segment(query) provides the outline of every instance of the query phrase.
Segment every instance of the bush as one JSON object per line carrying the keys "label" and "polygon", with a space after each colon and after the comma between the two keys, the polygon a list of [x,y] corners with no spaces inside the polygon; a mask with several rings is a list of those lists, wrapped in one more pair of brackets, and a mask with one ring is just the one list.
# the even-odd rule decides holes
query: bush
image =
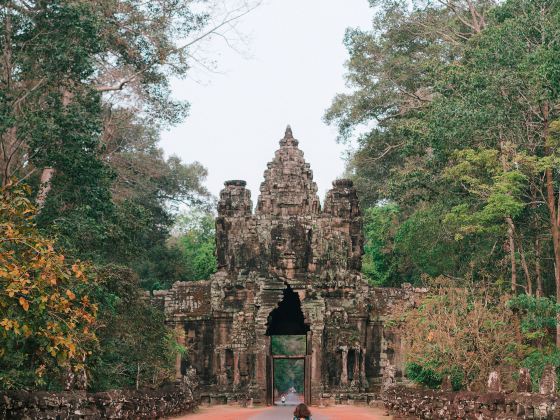
{"label": "bush", "polygon": [[512,311],[507,308],[508,297],[501,294],[500,290],[480,285],[468,285],[461,287],[450,287],[449,283],[441,278],[431,285],[432,292],[425,298],[420,306],[395,315],[395,319],[401,320],[400,328],[402,332],[405,345],[405,351],[411,379],[431,387],[438,386],[443,375],[451,375],[454,388],[464,387],[470,390],[484,389],[490,370],[499,369],[510,374],[514,372],[527,354],[526,349],[517,339],[516,327],[518,323]]}
{"label": "bush", "polygon": [[550,298],[522,295],[511,297],[494,285],[468,284],[455,288],[441,278],[431,282],[431,292],[417,308],[409,309],[393,317],[402,332],[406,348],[406,376],[412,380],[431,388],[439,387],[444,375],[450,375],[454,389],[484,390],[489,373],[493,370],[501,371],[504,388],[514,389],[514,380],[519,367],[528,367],[536,390],[544,368],[548,363],[560,368],[560,351],[555,345],[556,316],[560,309],[560,305]]}

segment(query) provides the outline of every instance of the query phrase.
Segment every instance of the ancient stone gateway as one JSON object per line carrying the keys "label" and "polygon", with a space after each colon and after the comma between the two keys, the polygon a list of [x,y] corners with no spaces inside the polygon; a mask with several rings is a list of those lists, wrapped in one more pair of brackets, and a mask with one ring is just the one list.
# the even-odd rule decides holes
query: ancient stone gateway
{"label": "ancient stone gateway", "polygon": [[154,300],[164,307],[167,323],[176,329],[180,341],[188,347],[188,355],[177,361],[177,379],[193,369],[199,374],[202,402],[217,403],[237,402],[273,403],[273,355],[271,351],[271,336],[279,334],[305,335],[306,345],[300,357],[305,360],[305,401],[313,404],[345,402],[349,399],[365,402],[375,398],[386,365],[399,375],[403,372],[399,337],[383,323],[394,304],[414,304],[418,293],[410,287],[395,289],[371,287],[360,273],[363,244],[362,221],[357,195],[350,180],[335,180],[321,207],[311,169],[288,127],[273,160],[267,166],[254,214],[250,192],[241,180],[227,181],[220,195],[216,225],[218,272],[206,281],[176,282],[170,290],[154,292]]}

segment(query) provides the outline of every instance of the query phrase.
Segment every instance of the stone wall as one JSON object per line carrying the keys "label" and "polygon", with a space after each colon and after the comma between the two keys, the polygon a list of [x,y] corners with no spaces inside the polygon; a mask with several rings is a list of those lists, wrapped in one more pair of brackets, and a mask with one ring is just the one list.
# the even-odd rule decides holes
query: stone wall
{"label": "stone wall", "polygon": [[486,392],[472,392],[466,391],[452,392],[452,383],[449,375],[443,377],[440,390],[429,390],[416,387],[412,388],[397,385],[395,381],[395,371],[394,367],[385,370],[383,377],[382,396],[385,407],[396,415],[395,419],[407,419],[411,418],[428,419],[474,419],[478,420],[489,419],[560,419],[560,408],[557,387],[558,380],[555,365],[548,364],[544,368],[539,382],[538,393],[535,393],[529,368],[521,367],[517,374],[516,392],[503,392],[501,375],[497,369],[490,372],[486,386]]}
{"label": "stone wall", "polygon": [[497,392],[478,393],[465,391],[455,392],[446,392],[437,390],[426,390],[407,388],[403,386],[397,386],[386,391],[383,395],[383,400],[386,408],[396,414],[409,418],[449,420],[454,419],[474,419],[478,420],[487,419],[560,419],[560,409],[559,400],[556,394],[543,395],[535,393],[525,393],[515,392],[511,393]]}
{"label": "stone wall", "polygon": [[70,419],[152,419],[163,418],[193,411],[197,407],[197,403],[192,393],[187,387],[170,386],[156,390],[147,390],[133,391],[119,390],[95,393],[88,393],[84,391],[70,392],[40,392],[12,391],[0,393],[0,419],[55,419],[59,420]]}

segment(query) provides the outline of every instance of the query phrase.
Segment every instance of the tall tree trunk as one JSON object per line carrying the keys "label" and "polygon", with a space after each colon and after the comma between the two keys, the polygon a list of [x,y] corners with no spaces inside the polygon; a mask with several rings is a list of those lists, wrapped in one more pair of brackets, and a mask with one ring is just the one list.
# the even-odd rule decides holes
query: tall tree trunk
{"label": "tall tree trunk", "polygon": [[539,219],[536,215],[537,199],[537,188],[534,184],[531,187],[531,206],[533,214],[532,215],[531,228],[536,234],[534,247],[535,251],[535,260],[534,260],[536,280],[536,291],[535,293],[536,297],[543,297],[543,288],[541,266],[541,246],[540,239],[538,233],[540,230]]}
{"label": "tall tree trunk", "polygon": [[[41,174],[40,185],[40,189],[36,201],[39,211],[41,210],[45,203],[48,195],[51,189],[51,185],[52,179],[56,172],[55,168],[51,167],[44,167]],[[63,87],[62,90],[62,102],[63,108],[68,107],[71,102],[73,95],[67,88]]]}
{"label": "tall tree trunk", "polygon": [[508,239],[510,255],[511,273],[511,289],[513,294],[515,294],[517,290],[517,269],[515,251],[515,247],[514,232],[515,234],[514,225],[512,219],[508,216],[506,219],[508,226]]}
{"label": "tall tree trunk", "polygon": [[12,167],[14,162],[13,161],[17,146],[17,130],[15,126],[6,130],[1,136],[0,142],[1,146],[1,163],[0,163],[2,182],[1,182],[3,188],[9,183],[12,176],[14,175]]}
{"label": "tall tree trunk", "polygon": [[[515,294],[517,290],[517,269],[515,251],[515,227],[512,219],[509,215],[505,217],[508,227],[507,231],[508,237],[508,243],[510,256],[511,274],[511,289],[513,294]],[[507,161],[505,144],[502,133],[500,131],[500,160],[502,165],[502,169],[505,174],[509,170],[509,166]]]}
{"label": "tall tree trunk", "polygon": [[[5,88],[9,93],[12,87],[12,23],[10,9],[11,1],[4,8],[5,13],[4,26],[2,60],[3,73],[2,77]],[[12,175],[11,170],[11,163],[17,139],[15,126],[8,129],[1,135],[0,139],[1,153],[0,158],[1,160],[0,165],[2,180],[2,187],[5,187],[10,181]]]}
{"label": "tall tree trunk", "polygon": [[136,390],[139,390],[140,380],[140,364],[138,361],[137,365],[136,382]]}
{"label": "tall tree trunk", "polygon": [[51,167],[45,167],[42,171],[40,179],[40,185],[38,195],[37,193],[36,203],[39,210],[40,211],[44,205],[49,192],[50,192],[52,179],[55,173],[55,169]]}
{"label": "tall tree trunk", "polygon": [[[553,244],[554,266],[556,293],[556,299],[557,303],[560,303],[560,235],[557,210],[557,202],[554,189],[554,182],[553,171],[551,167],[548,167],[545,171],[546,197],[550,218],[550,228]],[[543,105],[543,116],[544,124],[543,133],[545,145],[547,144],[549,127],[549,105],[546,101]],[[560,314],[557,315],[556,336],[556,343],[557,347],[560,347]],[[546,153],[548,154],[552,153],[549,147],[547,147]]]}
{"label": "tall tree trunk", "polygon": [[[553,182],[553,174],[551,168],[546,168],[546,175],[547,204],[549,209],[550,217],[550,228],[553,242],[554,268],[556,292],[556,299],[557,303],[560,303],[560,235],[557,217],[556,204]],[[560,316],[557,316],[556,337],[556,341],[557,347],[560,347]]]}
{"label": "tall tree trunk", "polygon": [[533,295],[533,289],[532,282],[529,270],[524,251],[522,243],[522,238],[518,236],[518,247],[521,263],[522,268],[525,275],[526,283],[526,293],[531,296]]}
{"label": "tall tree trunk", "polygon": [[540,241],[538,235],[535,241],[535,260],[536,284],[537,288],[536,289],[536,297],[543,297],[543,287],[541,269],[541,265],[540,260],[541,256]]}

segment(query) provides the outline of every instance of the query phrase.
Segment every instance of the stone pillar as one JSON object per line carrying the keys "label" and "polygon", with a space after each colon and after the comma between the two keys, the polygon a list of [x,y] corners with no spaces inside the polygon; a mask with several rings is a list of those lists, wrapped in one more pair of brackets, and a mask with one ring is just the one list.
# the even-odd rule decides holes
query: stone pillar
{"label": "stone pillar", "polygon": [[219,350],[219,359],[218,380],[218,385],[223,386],[227,385],[227,377],[225,365],[226,355],[226,350],[223,348]]}
{"label": "stone pillar", "polygon": [[267,378],[267,357],[269,356],[270,338],[269,336],[264,336],[264,330],[257,340],[257,345],[254,376],[250,379],[256,383],[254,389],[258,390],[259,394],[252,397],[259,399],[258,403],[266,404]]}
{"label": "stone pillar", "polygon": [[341,374],[340,383],[343,386],[347,385],[348,383],[347,360],[348,353],[348,349],[346,346],[342,346],[344,347],[341,347],[342,353],[342,370]]}
{"label": "stone pillar", "polygon": [[354,349],[354,357],[353,376],[353,380],[354,384],[359,382],[360,374],[359,364],[360,358],[360,353],[359,349]]}
{"label": "stone pillar", "polygon": [[366,364],[366,350],[364,347],[361,351],[361,368],[360,372],[361,386],[366,389],[368,388],[369,384],[367,380],[366,372],[365,368]]}
{"label": "stone pillar", "polygon": [[396,369],[394,365],[389,364],[384,367],[383,371],[382,384],[382,392],[385,392],[396,384]]}
{"label": "stone pillar", "polygon": [[[185,346],[186,342],[185,337],[185,331],[183,323],[179,323],[174,326],[177,343],[182,346]],[[182,362],[182,356],[179,352],[176,356],[176,374],[175,376],[176,380],[182,380],[181,366]]]}
{"label": "stone pillar", "polygon": [[237,216],[250,216],[252,213],[251,191],[246,189],[246,181],[242,180],[231,180],[224,183],[224,188],[220,193],[220,198],[218,202],[218,216],[225,216],[234,217]]}
{"label": "stone pillar", "polygon": [[312,336],[311,375],[311,400],[313,404],[318,401],[319,401],[322,390],[322,381],[321,374],[322,358],[323,354],[322,349],[322,327],[320,328],[312,328]]}
{"label": "stone pillar", "polygon": [[239,352],[235,350],[233,357],[233,384],[234,386],[238,386],[240,382],[239,360]]}
{"label": "stone pillar", "polygon": [[350,234],[352,247],[348,256],[348,268],[359,270],[361,269],[361,259],[363,252],[363,245],[364,241],[360,208],[356,190],[353,186],[353,182],[348,179],[338,179],[333,182],[333,189],[329,190],[325,197],[323,212],[344,221]]}
{"label": "stone pillar", "polygon": [[452,384],[451,377],[450,375],[445,375],[442,380],[441,387],[440,387],[442,391],[447,392],[452,392],[453,390]]}

